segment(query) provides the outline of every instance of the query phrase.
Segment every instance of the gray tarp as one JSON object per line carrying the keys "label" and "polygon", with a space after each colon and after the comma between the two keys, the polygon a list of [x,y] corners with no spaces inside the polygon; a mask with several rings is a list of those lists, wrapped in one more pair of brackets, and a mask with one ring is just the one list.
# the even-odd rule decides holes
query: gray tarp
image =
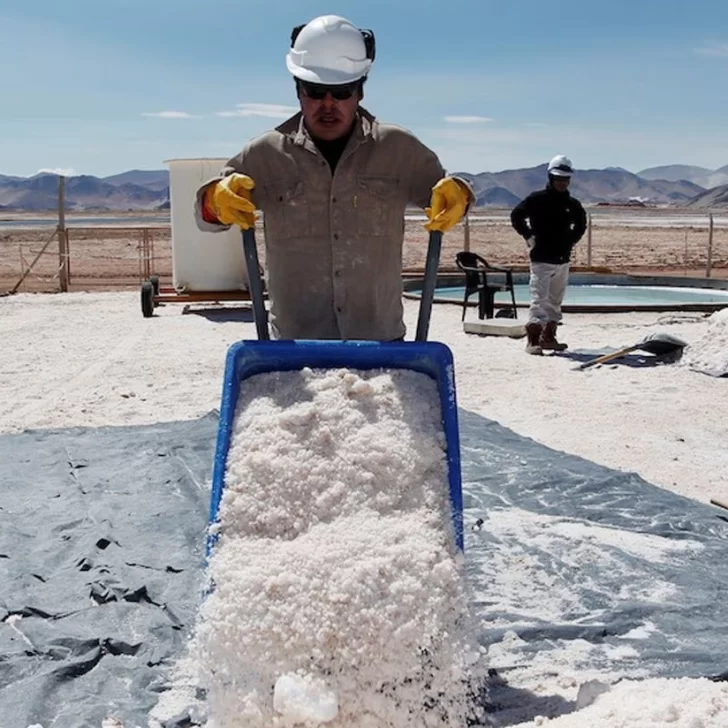
{"label": "gray tarp", "polygon": [[[57,728],[100,728],[103,718],[113,715],[127,727],[146,726],[148,713],[167,684],[169,666],[180,656],[199,602],[217,416],[214,412],[199,420],[133,427],[31,431],[0,437],[0,653],[0,728],[24,728],[33,724]],[[622,655],[625,675],[638,669],[651,676],[714,675],[728,669],[728,620],[726,540],[728,526],[722,512],[649,485],[633,474],[616,472],[539,445],[483,418],[460,410],[468,574],[482,643],[493,648],[510,631],[521,639],[507,654],[514,663],[554,651],[576,639],[595,646],[583,668],[598,668],[610,658],[605,648],[628,640],[633,652]],[[509,665],[490,660],[499,675],[491,692],[501,725],[507,725],[509,710],[517,704],[520,717],[571,710],[565,701],[548,701],[508,686]],[[628,639],[647,624],[647,638]],[[556,603],[556,612],[539,605]]]}
{"label": "gray tarp", "polygon": [[[543,676],[558,674],[562,651],[579,640],[588,647],[570,667],[590,671],[603,670],[626,677],[716,677],[728,670],[728,513],[651,485],[633,473],[617,471],[544,447],[480,416],[459,411],[466,523],[477,526],[465,539],[469,579],[475,593],[472,606],[478,618],[481,644],[490,646],[501,641],[507,632],[515,632],[521,640],[507,651],[511,664],[491,664],[501,675],[493,683],[490,697],[503,713],[513,709],[520,721],[574,710],[574,705],[507,689],[510,668],[539,660]],[[501,714],[499,725],[510,724]],[[605,447],[625,445],[605,442]]]}
{"label": "gray tarp", "polygon": [[[209,477],[218,416],[210,415],[197,421],[134,427],[34,431],[0,437],[0,617],[6,621],[0,625],[0,728],[24,728],[37,722],[46,728],[99,728],[105,716],[116,715],[128,727],[146,724],[146,716],[164,687],[159,667],[179,654],[198,601],[209,493]],[[21,621],[8,625],[7,615],[23,615]]]}

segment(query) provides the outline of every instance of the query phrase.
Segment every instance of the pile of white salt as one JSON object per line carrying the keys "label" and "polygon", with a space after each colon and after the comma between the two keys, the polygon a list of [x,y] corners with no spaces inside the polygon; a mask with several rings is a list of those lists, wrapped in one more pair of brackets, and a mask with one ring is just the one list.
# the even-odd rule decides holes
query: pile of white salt
{"label": "pile of white salt", "polygon": [[688,346],[685,352],[682,363],[691,369],[716,377],[728,376],[728,307],[714,313],[709,317],[707,330],[699,339]]}
{"label": "pile of white salt", "polygon": [[215,588],[203,603],[195,643],[208,700],[209,728],[262,727],[324,724],[333,728],[403,728],[407,726],[463,726],[472,705],[467,692],[478,650],[470,643],[462,562],[455,547],[448,490],[446,448],[436,381],[410,370],[316,370],[260,374],[245,380],[241,389],[227,461],[226,485],[219,511],[220,536],[208,569]]}

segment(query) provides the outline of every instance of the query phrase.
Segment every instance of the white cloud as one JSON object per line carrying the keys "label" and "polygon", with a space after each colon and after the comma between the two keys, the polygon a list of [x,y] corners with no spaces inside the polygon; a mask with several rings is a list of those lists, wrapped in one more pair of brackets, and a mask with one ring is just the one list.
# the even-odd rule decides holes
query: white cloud
{"label": "white cloud", "polygon": [[193,116],[187,112],[168,110],[170,111],[152,112],[146,112],[141,114],[142,116],[149,117],[169,119],[184,119],[193,118]]}
{"label": "white cloud", "polygon": [[72,168],[43,168],[38,170],[37,174],[52,174],[67,177],[77,176],[77,172]]}
{"label": "white cloud", "polygon": [[696,52],[702,55],[717,57],[728,57],[728,43],[717,43],[696,49]]}
{"label": "white cloud", "polygon": [[274,104],[254,103],[241,103],[236,105],[235,110],[217,112],[216,116],[223,117],[261,117],[286,119],[293,115],[299,111],[298,107]]}
{"label": "white cloud", "polygon": [[444,119],[447,123],[460,124],[473,124],[484,123],[493,121],[492,118],[476,115],[453,115],[449,116],[445,116]]}

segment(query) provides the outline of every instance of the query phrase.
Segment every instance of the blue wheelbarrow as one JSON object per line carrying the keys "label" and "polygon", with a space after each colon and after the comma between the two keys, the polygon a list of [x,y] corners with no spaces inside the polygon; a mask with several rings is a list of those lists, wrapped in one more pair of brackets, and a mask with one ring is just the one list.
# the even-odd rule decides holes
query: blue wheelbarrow
{"label": "blue wheelbarrow", "polygon": [[[364,370],[383,368],[411,370],[428,375],[438,383],[443,429],[445,434],[449,489],[454,536],[458,550],[463,551],[463,516],[459,436],[453,358],[450,349],[440,342],[426,342],[442,241],[442,232],[430,232],[424,283],[415,338],[414,342],[270,340],[254,231],[250,229],[242,232],[254,318],[258,340],[245,340],[233,344],[227,353],[214,466],[209,521],[211,526],[218,521],[218,511],[225,487],[226,465],[240,389],[247,378],[256,374],[312,368],[348,368]],[[208,558],[218,536],[214,528],[208,537],[207,546]]]}

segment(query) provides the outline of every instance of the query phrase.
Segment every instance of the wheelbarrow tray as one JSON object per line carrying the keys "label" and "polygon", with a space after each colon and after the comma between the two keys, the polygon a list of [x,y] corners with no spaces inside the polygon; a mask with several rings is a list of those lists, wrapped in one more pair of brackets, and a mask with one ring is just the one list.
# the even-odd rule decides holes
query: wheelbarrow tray
{"label": "wheelbarrow tray", "polygon": [[[348,368],[359,370],[384,369],[407,369],[430,376],[437,381],[446,445],[449,491],[455,539],[459,550],[463,551],[463,519],[459,435],[452,351],[440,342],[407,342],[276,340],[271,341],[245,340],[234,344],[229,348],[226,358],[213,476],[209,520],[210,526],[217,521],[219,508],[225,487],[226,466],[240,389],[246,379],[256,374],[284,371],[300,370],[306,367],[314,369]],[[207,542],[208,557],[217,536],[211,532]]]}

